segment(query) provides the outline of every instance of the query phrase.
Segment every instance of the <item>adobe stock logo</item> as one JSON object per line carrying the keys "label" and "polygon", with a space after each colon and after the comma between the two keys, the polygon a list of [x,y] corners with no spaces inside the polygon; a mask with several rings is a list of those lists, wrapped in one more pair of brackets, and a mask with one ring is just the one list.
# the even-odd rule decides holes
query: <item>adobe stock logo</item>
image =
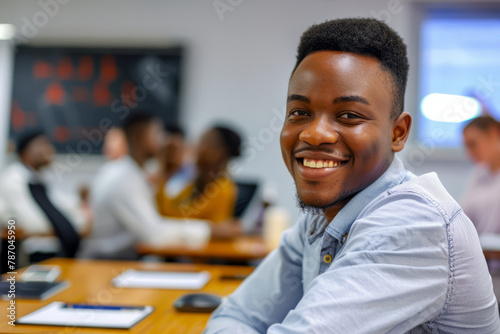
{"label": "adobe stock logo", "polygon": [[216,12],[219,17],[220,21],[224,21],[224,17],[225,13],[230,12],[231,12],[237,7],[243,3],[243,0],[214,0],[212,3],[214,8]]}
{"label": "adobe stock logo", "polygon": [[[393,16],[398,15],[403,11],[403,7],[402,2],[401,0],[390,0],[387,4],[387,5],[386,9],[382,9],[378,11],[372,10],[370,12],[371,16],[374,18],[384,22],[388,24],[392,21]],[[410,1],[412,0],[407,0]]]}

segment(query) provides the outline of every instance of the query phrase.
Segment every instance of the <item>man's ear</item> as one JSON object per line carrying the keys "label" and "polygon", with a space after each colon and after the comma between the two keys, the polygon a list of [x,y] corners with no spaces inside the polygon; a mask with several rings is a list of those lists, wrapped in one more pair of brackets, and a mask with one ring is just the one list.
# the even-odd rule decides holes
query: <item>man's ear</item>
{"label": "man's ear", "polygon": [[403,149],[406,142],[408,138],[411,126],[412,119],[409,113],[403,112],[393,121],[392,128],[391,137],[392,141],[392,145],[391,147],[393,152],[399,152]]}

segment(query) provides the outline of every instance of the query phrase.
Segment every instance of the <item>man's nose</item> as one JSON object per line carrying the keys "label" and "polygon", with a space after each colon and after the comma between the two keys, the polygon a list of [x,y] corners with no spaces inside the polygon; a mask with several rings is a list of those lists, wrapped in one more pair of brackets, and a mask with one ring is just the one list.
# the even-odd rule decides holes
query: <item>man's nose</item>
{"label": "man's nose", "polygon": [[335,144],[338,140],[338,134],[334,128],[334,125],[332,121],[327,119],[327,117],[318,117],[311,122],[305,129],[303,129],[299,136],[300,140],[309,144],[313,146],[319,146],[322,144]]}

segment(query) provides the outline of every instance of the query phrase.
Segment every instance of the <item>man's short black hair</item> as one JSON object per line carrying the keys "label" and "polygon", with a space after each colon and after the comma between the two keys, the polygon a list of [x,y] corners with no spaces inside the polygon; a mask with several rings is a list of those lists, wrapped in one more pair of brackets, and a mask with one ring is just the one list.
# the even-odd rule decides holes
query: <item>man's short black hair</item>
{"label": "man's short black hair", "polygon": [[292,74],[305,57],[312,53],[325,50],[347,52],[363,55],[371,56],[379,60],[383,69],[389,72],[393,79],[394,93],[393,109],[390,116],[397,117],[404,109],[404,99],[409,67],[407,56],[407,48],[401,37],[391,28],[383,22],[375,19],[367,18],[348,18],[328,21],[310,27],[302,36],[298,48],[297,61]]}
{"label": "man's short black hair", "polygon": [[141,126],[152,122],[159,119],[153,113],[143,110],[135,111],[129,114],[123,121],[121,126],[128,141],[130,145],[130,142],[134,132]]}
{"label": "man's short black hair", "polygon": [[21,133],[18,137],[16,148],[17,155],[21,155],[27,148],[32,141],[41,136],[46,136],[46,135],[43,130],[39,129],[29,129],[31,130],[26,130]]}
{"label": "man's short black hair", "polygon": [[217,131],[223,142],[225,146],[230,157],[239,157],[241,153],[241,139],[240,135],[233,130],[225,126],[221,125],[217,125],[212,128]]}

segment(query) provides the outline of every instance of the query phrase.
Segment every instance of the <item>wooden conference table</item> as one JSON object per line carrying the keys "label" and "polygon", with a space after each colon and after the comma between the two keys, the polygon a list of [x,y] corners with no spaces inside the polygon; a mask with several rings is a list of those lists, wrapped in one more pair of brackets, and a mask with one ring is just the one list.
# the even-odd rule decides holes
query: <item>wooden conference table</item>
{"label": "wooden conference table", "polygon": [[248,261],[261,259],[268,255],[270,251],[266,246],[262,237],[256,236],[242,236],[232,239],[212,240],[204,246],[199,248],[192,248],[185,246],[153,247],[143,244],[139,244],[136,249],[139,254],[144,255],[150,254],[167,257],[189,257],[193,259],[197,262],[205,262],[210,259],[219,259],[237,261]]}
{"label": "wooden conference table", "polygon": [[[197,262],[205,262],[209,259],[217,259],[241,261],[248,261],[261,259],[268,255],[270,251],[266,246],[262,237],[254,236],[241,236],[234,239],[224,240],[212,240],[207,245],[200,248],[192,248],[184,246],[157,247],[153,247],[143,244],[139,244],[136,249],[139,254],[144,255],[150,254],[167,257],[177,257],[184,256],[192,258]],[[500,259],[500,236],[498,236],[498,241],[494,240],[487,240],[486,243],[481,239],[482,246],[484,255],[486,259]]]}
{"label": "wooden conference table", "polygon": [[500,250],[483,250],[483,253],[485,257],[488,261],[490,259],[494,259],[496,260],[500,259]]}
{"label": "wooden conference table", "polygon": [[[154,312],[129,330],[46,326],[22,325],[18,324],[14,327],[8,325],[6,316],[8,301],[0,300],[0,333],[116,333],[169,333],[173,334],[182,333],[201,333],[209,317],[209,313],[185,313],[177,312],[173,306],[174,301],[183,294],[197,292],[192,290],[166,290],[150,289],[116,288],[111,283],[111,279],[127,269],[131,268],[145,270],[193,271],[204,270],[211,272],[211,279],[201,291],[225,296],[234,291],[242,281],[238,279],[225,279],[221,276],[242,275],[249,275],[255,268],[243,266],[228,266],[189,264],[157,263],[114,261],[75,260],[69,259],[51,259],[41,263],[61,266],[62,273],[59,279],[71,281],[69,288],[44,301],[26,300],[16,299],[16,319],[40,308],[54,301],[60,301],[74,303],[129,305],[150,305],[155,307]],[[20,268],[18,275],[24,270]]]}

